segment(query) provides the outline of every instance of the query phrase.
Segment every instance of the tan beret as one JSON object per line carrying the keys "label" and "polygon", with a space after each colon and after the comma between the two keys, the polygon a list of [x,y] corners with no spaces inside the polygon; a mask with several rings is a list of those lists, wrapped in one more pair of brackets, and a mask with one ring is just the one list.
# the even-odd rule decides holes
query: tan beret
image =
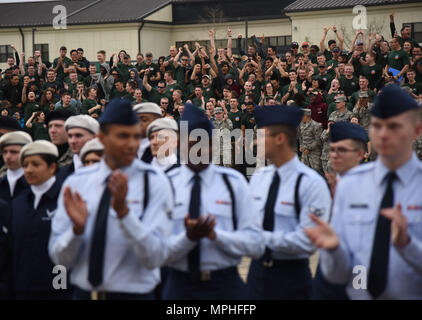
{"label": "tan beret", "polygon": [[81,149],[79,155],[81,161],[83,162],[86,155],[91,152],[97,152],[105,150],[103,145],[99,140],[98,138],[94,138],[86,143],[85,144]]}
{"label": "tan beret", "polygon": [[134,112],[137,114],[142,114],[147,113],[156,114],[160,116],[162,116],[161,110],[159,106],[157,104],[150,102],[146,102],[144,103],[136,104],[133,108]]}
{"label": "tan beret", "polygon": [[22,146],[32,142],[32,140],[31,136],[27,133],[23,131],[16,131],[12,132],[9,132],[1,136],[0,141],[0,152],[5,146],[10,145],[22,145]]}
{"label": "tan beret", "polygon": [[178,132],[178,125],[176,121],[172,119],[168,118],[160,118],[151,122],[149,126],[147,128],[147,136],[148,136],[153,132],[166,129],[168,130],[172,130],[176,132]]}
{"label": "tan beret", "polygon": [[86,130],[96,135],[99,131],[99,124],[97,120],[96,120],[92,117],[88,115],[75,115],[77,116],[72,116],[67,119],[65,123],[65,128],[66,132],[71,129],[74,128],[81,128]]}
{"label": "tan beret", "polygon": [[59,154],[57,147],[52,143],[46,140],[37,140],[37,141],[27,144],[21,149],[19,157],[21,163],[23,162],[24,158],[28,156],[45,154],[54,156],[58,158]]}

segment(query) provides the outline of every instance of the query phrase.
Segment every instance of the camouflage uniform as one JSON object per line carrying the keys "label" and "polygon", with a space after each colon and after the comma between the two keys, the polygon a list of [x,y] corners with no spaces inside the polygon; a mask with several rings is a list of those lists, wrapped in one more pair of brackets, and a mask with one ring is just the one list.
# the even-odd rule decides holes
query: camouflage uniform
{"label": "camouflage uniform", "polygon": [[[322,129],[321,124],[311,119],[308,123],[301,122],[299,129],[299,139],[300,147],[302,151],[302,162],[322,174],[321,165],[321,138]],[[307,148],[311,152],[306,156],[305,151]]]}
{"label": "camouflage uniform", "polygon": [[6,175],[7,171],[7,169],[6,165],[3,165],[0,169],[0,178],[1,178]]}
{"label": "camouflage uniform", "polygon": [[72,163],[73,159],[73,153],[70,147],[66,150],[66,152],[58,159],[58,163],[57,161],[59,167],[63,167],[71,163]]}
{"label": "camouflage uniform", "polygon": [[231,167],[233,159],[231,159],[231,140],[230,133],[233,128],[232,120],[228,119],[224,119],[220,121],[216,120],[212,120],[216,130],[213,138],[217,143],[219,142],[220,149],[218,153],[214,152],[213,156],[213,160],[214,164],[222,165],[227,167]]}
{"label": "camouflage uniform", "polygon": [[328,121],[333,120],[334,122],[338,122],[345,121],[349,122],[353,115],[352,112],[346,109],[344,112],[341,112],[337,110],[331,113]]}
{"label": "camouflage uniform", "polygon": [[421,134],[417,140],[416,139],[413,146],[415,151],[418,158],[422,161],[422,136]]}
{"label": "camouflage uniform", "polygon": [[369,102],[367,107],[361,107],[358,111],[358,107],[356,106],[354,107],[353,112],[353,116],[357,117],[359,121],[360,126],[362,126],[365,130],[367,134],[368,132],[370,121],[370,111],[372,107],[373,104]]}
{"label": "camouflage uniform", "polygon": [[321,134],[322,149],[321,158],[322,169],[324,174],[333,171],[329,160],[329,152],[330,148],[329,133],[327,129],[325,129]]}

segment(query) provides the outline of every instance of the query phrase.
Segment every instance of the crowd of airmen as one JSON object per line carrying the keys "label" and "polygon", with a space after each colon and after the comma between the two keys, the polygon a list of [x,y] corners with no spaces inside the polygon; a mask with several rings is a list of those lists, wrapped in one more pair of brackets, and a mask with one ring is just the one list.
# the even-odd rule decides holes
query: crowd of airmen
{"label": "crowd of airmen", "polygon": [[[412,148],[422,129],[419,106],[409,94],[394,84],[381,90],[371,110],[368,131],[377,156],[375,161],[360,165],[367,152],[368,135],[365,129],[348,121],[338,121],[337,117],[324,132],[312,120],[308,110],[286,105],[261,106],[251,110],[257,126],[265,131],[265,157],[271,164],[257,170],[249,181],[235,169],[213,164],[212,143],[213,129],[224,127],[224,119],[217,116],[213,123],[201,108],[186,103],[180,119],[190,133],[198,129],[210,139],[208,144],[192,139],[182,142],[177,121],[163,117],[160,108],[150,101],[133,106],[126,99],[115,99],[108,103],[98,121],[86,115],[71,116],[62,110],[52,111],[47,121],[52,142],[42,140],[32,141],[31,137],[5,120],[0,126],[0,148],[7,170],[0,182],[0,294],[2,299],[185,299],[189,300],[212,299],[422,299],[422,165]],[[74,157],[61,162],[56,142],[61,139],[62,131],[67,134]],[[54,286],[56,265],[65,267],[68,284],[66,288]],[[243,257],[253,258],[245,284],[241,279],[237,268]],[[312,278],[309,259],[319,249],[320,255],[316,276]],[[356,265],[367,270],[359,287],[354,280]],[[322,134],[327,156],[321,163],[316,151],[322,147],[317,138]],[[328,166],[334,171],[324,179],[322,173]],[[203,156],[196,162],[191,154]],[[312,168],[317,161],[323,168]],[[297,148],[304,162],[298,159]]]}

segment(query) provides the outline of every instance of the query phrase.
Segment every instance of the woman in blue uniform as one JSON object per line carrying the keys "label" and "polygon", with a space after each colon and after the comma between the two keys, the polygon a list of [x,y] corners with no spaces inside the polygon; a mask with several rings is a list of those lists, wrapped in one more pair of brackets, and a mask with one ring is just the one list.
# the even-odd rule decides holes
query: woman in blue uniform
{"label": "woman in blue uniform", "polygon": [[11,243],[13,259],[13,289],[17,299],[46,299],[50,300],[70,298],[69,290],[58,288],[57,283],[53,287],[53,280],[58,274],[53,273],[54,265],[48,254],[48,244],[51,226],[51,220],[55,212],[61,185],[56,179],[58,152],[57,147],[49,141],[41,140],[25,145],[20,152],[20,160],[24,169],[24,175],[30,187],[12,201]]}

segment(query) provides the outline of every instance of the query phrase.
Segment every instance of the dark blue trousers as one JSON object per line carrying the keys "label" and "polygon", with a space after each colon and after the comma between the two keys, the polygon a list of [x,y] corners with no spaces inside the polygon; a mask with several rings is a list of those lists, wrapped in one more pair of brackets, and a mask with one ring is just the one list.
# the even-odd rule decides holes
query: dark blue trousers
{"label": "dark blue trousers", "polygon": [[315,276],[313,280],[313,284],[312,297],[313,300],[349,300],[345,290],[346,285],[333,284],[327,281],[324,277],[322,272],[320,268],[320,264],[318,264]]}
{"label": "dark blue trousers", "polygon": [[169,267],[166,281],[163,286],[162,296],[163,300],[229,300],[246,299],[246,287],[239,275],[237,267],[231,267],[229,268],[215,271],[210,273],[209,279],[202,281],[198,278],[193,278],[191,274],[187,272],[182,272]]}
{"label": "dark blue trousers", "polygon": [[264,262],[262,258],[261,259],[252,261],[248,276],[247,284],[248,290],[248,299],[259,300],[307,300],[311,298],[312,284],[312,278],[308,259],[296,260],[273,260],[273,265],[270,267],[264,266]]}

